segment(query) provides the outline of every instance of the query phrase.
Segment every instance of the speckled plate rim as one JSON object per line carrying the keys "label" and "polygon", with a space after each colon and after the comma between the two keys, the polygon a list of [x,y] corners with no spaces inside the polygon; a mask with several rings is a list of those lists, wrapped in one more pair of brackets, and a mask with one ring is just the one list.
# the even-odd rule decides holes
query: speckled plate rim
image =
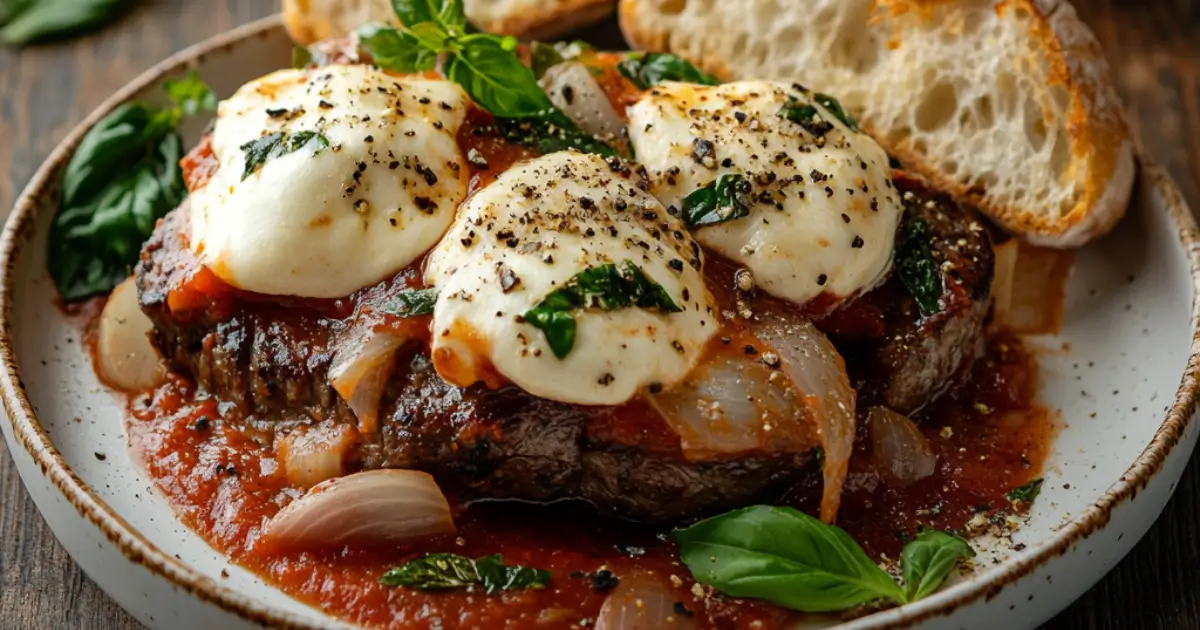
{"label": "speckled plate rim", "polygon": [[[176,71],[197,66],[205,57],[248,39],[265,36],[283,27],[281,17],[277,15],[247,24],[183,50],[149,69],[100,105],[55,148],[20,195],[0,237],[0,396],[13,428],[15,441],[28,453],[44,475],[85,519],[95,525],[130,562],[140,565],[192,595],[255,623],[274,627],[318,630],[322,627],[294,613],[262,603],[210,579],[154,545],[111,509],[68,465],[40,423],[26,393],[12,343],[15,286],[11,272],[23,246],[29,243],[36,219],[37,199],[59,184],[54,177],[86,133],[99,120],[117,106]],[[863,630],[899,630],[954,611],[979,599],[994,597],[1001,589],[1030,573],[1107,524],[1114,509],[1135,496],[1160,471],[1167,457],[1179,442],[1195,413],[1200,377],[1200,239],[1196,223],[1177,186],[1160,166],[1141,156],[1139,186],[1152,186],[1164,200],[1167,214],[1177,228],[1188,259],[1193,287],[1193,302],[1190,324],[1193,335],[1188,360],[1175,399],[1150,443],[1118,480],[1096,501],[1046,539],[1031,546],[1024,554],[925,600],[849,622]]]}

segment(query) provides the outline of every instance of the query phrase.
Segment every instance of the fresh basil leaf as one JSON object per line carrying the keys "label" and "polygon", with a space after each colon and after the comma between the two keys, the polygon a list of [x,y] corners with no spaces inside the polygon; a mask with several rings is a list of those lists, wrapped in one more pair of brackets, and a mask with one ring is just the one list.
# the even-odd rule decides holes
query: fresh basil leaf
{"label": "fresh basil leaf", "polygon": [[453,35],[464,34],[467,24],[463,0],[442,0],[442,6],[438,13],[438,20],[445,29]]}
{"label": "fresh basil leaf", "polygon": [[504,590],[538,589],[545,588],[551,577],[550,571],[523,566],[503,565],[501,555],[497,554],[476,560],[475,565],[481,584],[488,594]]}
{"label": "fresh basil leaf", "polygon": [[437,297],[436,289],[406,289],[397,294],[393,299],[383,305],[378,309],[382,312],[404,318],[431,315],[433,312]]}
{"label": "fresh basil leaf", "polygon": [[784,607],[805,612],[839,611],[881,598],[904,604],[904,593],[888,574],[881,570],[844,531],[791,508],[754,506],[706,519],[690,527],[673,531],[673,536],[679,545],[681,558],[698,582],[712,586],[729,596],[763,599]]}
{"label": "fresh basil leaf", "polygon": [[840,121],[852,130],[857,132],[859,129],[857,122],[845,110],[837,99],[826,94],[820,93],[814,93],[812,97],[815,102],[835,116]]}
{"label": "fresh basil leaf", "polygon": [[804,104],[792,99],[779,112],[779,116],[798,124],[814,136],[823,136],[835,127],[832,123],[823,119],[816,107],[810,104]]}
{"label": "fresh basil leaf", "polygon": [[607,264],[588,268],[576,274],[561,287],[550,293],[533,308],[522,315],[525,320],[542,331],[556,357],[563,360],[572,350],[576,334],[575,310],[591,308],[609,311],[633,306],[668,313],[681,312],[680,308],[661,285],[651,279],[634,262],[626,260],[619,264]]}
{"label": "fresh basil leaf", "polygon": [[698,227],[717,224],[747,216],[750,211],[750,202],[748,198],[751,188],[750,182],[740,173],[728,173],[722,175],[715,181],[688,194],[683,200],[683,216],[689,227]]}
{"label": "fresh basil leaf", "polygon": [[504,50],[498,41],[490,36],[476,35],[460,38],[461,50],[447,57],[443,70],[449,79],[461,85],[477,104],[497,117],[520,118],[537,116],[554,107],[539,86],[533,72],[510,51]]}
{"label": "fresh basil leaf", "polygon": [[453,553],[435,553],[426,555],[385,573],[379,580],[381,584],[391,587],[401,586],[423,590],[466,588],[479,584],[489,594],[504,590],[537,589],[544,588],[552,577],[548,571],[522,566],[504,565],[500,554],[488,556],[475,560]]}
{"label": "fresh basil leaf", "polygon": [[932,236],[926,224],[918,219],[909,219],[901,226],[900,241],[897,245],[895,269],[899,278],[915,301],[922,315],[930,316],[940,311],[941,307],[940,301],[943,291],[942,277],[930,247]]}
{"label": "fresh basil leaf", "polygon": [[303,69],[314,63],[314,57],[312,52],[309,48],[302,46],[294,45],[292,51],[291,64],[293,69]]}
{"label": "fresh basil leaf", "polygon": [[440,22],[441,13],[445,7],[446,0],[391,0],[392,7],[401,24],[409,28],[423,22]]}
{"label": "fresh basil leaf", "polygon": [[461,555],[449,553],[435,553],[426,555],[386,572],[378,581],[385,586],[394,587],[401,586],[423,590],[438,589],[452,589],[465,587],[479,582],[479,576],[474,561]]}
{"label": "fresh basil leaf", "polygon": [[540,79],[548,69],[565,61],[564,57],[556,46],[538,41],[534,41],[531,45],[530,60],[530,66],[535,76]]}
{"label": "fresh basil leaf", "polygon": [[34,0],[0,0],[0,27],[6,24],[33,4]]}
{"label": "fresh basil leaf", "polygon": [[1044,478],[1039,478],[1028,482],[1017,488],[1012,490],[1006,494],[1006,498],[1011,502],[1022,502],[1030,506],[1040,493],[1040,491],[1044,482]]}
{"label": "fresh basil leaf", "polygon": [[570,149],[606,156],[614,156],[618,154],[614,148],[579,129],[575,123],[558,109],[552,107],[549,111],[543,112],[536,116],[523,118],[497,118],[494,124],[496,130],[509,142],[530,147],[544,154]]}
{"label": "fresh basil leaf", "polygon": [[412,33],[391,28],[370,26],[359,30],[360,45],[369,53],[375,65],[382,68],[404,73],[422,72],[433,68],[436,63],[438,52],[428,48]]}
{"label": "fresh basil leaf", "polygon": [[327,138],[321,133],[309,130],[286,134],[282,132],[275,132],[261,137],[246,143],[239,147],[245,154],[244,168],[242,180],[246,179],[269,159],[289,154],[309,146],[313,147],[315,154],[330,146]]}
{"label": "fresh basil leaf", "polygon": [[168,96],[174,103],[183,116],[191,116],[201,112],[212,112],[217,110],[218,100],[208,85],[201,80],[197,72],[193,71],[182,79],[169,79],[165,81],[164,86]]}
{"label": "fresh basil leaf", "polygon": [[936,591],[959,561],[975,557],[975,551],[964,539],[948,533],[927,529],[905,545],[901,554],[901,565],[906,587],[905,593],[909,603],[924,598]]}
{"label": "fresh basil leaf", "polygon": [[132,3],[128,0],[38,0],[16,14],[12,20],[0,30],[0,41],[12,45],[24,45],[40,39],[80,32],[98,27],[115,17],[125,8]]}
{"label": "fresh basil leaf", "polygon": [[666,81],[675,81],[708,85],[719,85],[719,79],[703,72],[687,61],[674,55],[663,53],[634,53],[618,64],[618,71],[642,90]]}
{"label": "fresh basil leaf", "polygon": [[439,25],[431,22],[427,22],[415,25],[406,31],[412,35],[426,48],[435,52],[453,49],[452,43],[453,39],[451,35]]}
{"label": "fresh basil leaf", "polygon": [[107,292],[127,277],[138,257],[141,244],[152,231],[158,219],[177,206],[187,193],[178,164],[183,154],[182,143],[176,132],[168,131],[144,156],[132,163],[125,162],[119,173],[92,197],[76,205],[62,205],[52,225],[49,242],[48,267],[64,301],[70,302]]}
{"label": "fresh basil leaf", "polygon": [[131,102],[119,106],[97,123],[84,137],[68,162],[64,173],[62,205],[73,206],[92,196],[119,176],[120,172],[146,152],[148,141],[147,127],[156,113],[143,103]]}

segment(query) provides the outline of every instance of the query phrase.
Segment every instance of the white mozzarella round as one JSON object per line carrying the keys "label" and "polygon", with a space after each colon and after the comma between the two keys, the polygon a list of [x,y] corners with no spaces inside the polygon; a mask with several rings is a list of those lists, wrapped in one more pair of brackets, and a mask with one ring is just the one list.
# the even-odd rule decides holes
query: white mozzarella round
{"label": "white mozzarella round", "polygon": [[[439,291],[432,322],[434,368],[450,383],[465,386],[482,381],[494,387],[508,381],[539,397],[584,405],[620,405],[646,388],[670,387],[690,372],[719,323],[701,272],[701,252],[682,224],[632,178],[627,166],[593,155],[562,151],[516,165],[468,199],[451,229],[428,257],[424,281]],[[578,331],[570,352],[560,359],[555,355],[544,333],[522,316],[585,269],[630,261],[671,297],[679,312],[633,306],[611,310],[594,307],[572,310]]]}
{"label": "white mozzarella round", "polygon": [[[341,297],[388,277],[418,259],[445,233],[466,193],[470,176],[455,137],[467,111],[467,99],[460,87],[448,81],[393,77],[365,65],[346,65],[307,70],[282,70],[248,83],[220,105],[211,143],[219,168],[207,184],[191,194],[191,247],[201,261],[226,282],[242,289],[267,294],[324,298]],[[268,158],[247,175],[247,144],[281,132],[284,145],[309,137],[307,144]]]}
{"label": "white mozzarella round", "polygon": [[[751,269],[759,288],[800,305],[825,292],[840,301],[873,287],[885,277],[891,263],[894,235],[903,211],[893,184],[887,154],[872,138],[849,128],[812,99],[811,92],[780,82],[744,81],[711,86],[667,82],[651,89],[630,110],[630,138],[640,162],[648,168],[654,194],[673,211],[682,210],[685,196],[729,173],[742,173],[751,184],[749,215],[694,230],[695,239],[714,251]],[[780,115],[785,107],[814,105],[818,122],[825,121],[833,127],[818,134]]]}

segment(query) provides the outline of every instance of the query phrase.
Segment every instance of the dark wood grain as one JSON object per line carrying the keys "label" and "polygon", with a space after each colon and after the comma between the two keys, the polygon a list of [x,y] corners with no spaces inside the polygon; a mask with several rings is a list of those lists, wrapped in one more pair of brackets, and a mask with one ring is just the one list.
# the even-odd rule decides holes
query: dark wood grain
{"label": "dark wood grain", "polygon": [[[118,87],[170,53],[236,25],[274,12],[278,0],[158,0],[145,3],[104,31],[80,39],[16,51],[0,48],[0,212],[5,212],[44,157],[77,121]],[[1200,208],[1200,46],[1193,39],[1200,30],[1200,2],[1181,0],[1079,0],[1075,5],[1103,42],[1134,125],[1148,153],[1167,166],[1194,208]],[[1195,531],[1200,522],[1200,466],[1193,461],[1161,518],[1130,555],[1090,592],[1045,627],[1066,630],[1200,629],[1200,538]],[[5,450],[0,456],[0,628],[34,628],[135,629],[139,625],[110,601],[74,564],[60,547],[27,496]]]}

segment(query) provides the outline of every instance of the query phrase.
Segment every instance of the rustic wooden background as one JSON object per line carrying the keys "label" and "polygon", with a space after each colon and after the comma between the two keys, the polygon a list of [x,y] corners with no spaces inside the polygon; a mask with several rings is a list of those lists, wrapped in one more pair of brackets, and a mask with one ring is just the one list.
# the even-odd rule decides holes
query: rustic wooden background
{"label": "rustic wooden background", "polygon": [[[141,3],[118,22],[100,32],[79,39],[17,50],[0,48],[0,213],[5,213],[42,160],[76,123],[118,87],[168,54],[239,24],[274,12],[279,0],[154,0]],[[1076,0],[1078,10],[1103,42],[1134,124],[1147,152],[1168,167],[1194,209],[1200,207],[1200,42],[1200,0]],[[1047,625],[1049,629],[1104,630],[1149,628],[1175,630],[1200,628],[1200,487],[1200,466],[1193,461],[1161,519],[1130,555],[1092,591]],[[133,629],[139,626],[79,571],[54,538],[26,494],[5,450],[0,452],[0,629]]]}

